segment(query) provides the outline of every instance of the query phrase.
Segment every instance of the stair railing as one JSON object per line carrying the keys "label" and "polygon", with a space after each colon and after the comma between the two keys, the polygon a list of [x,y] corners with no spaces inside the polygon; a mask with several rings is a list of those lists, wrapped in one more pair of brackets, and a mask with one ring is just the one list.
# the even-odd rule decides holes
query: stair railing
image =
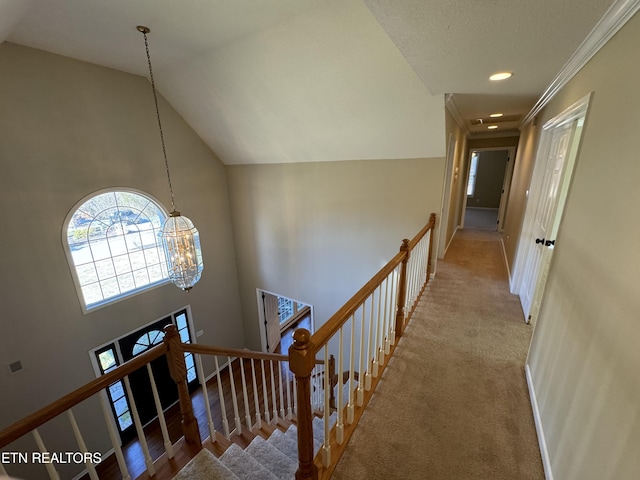
{"label": "stair railing", "polygon": [[[294,342],[289,350],[290,367],[296,378],[298,404],[297,415],[299,465],[295,479],[329,479],[375,389],[405,327],[412,316],[432,273],[433,232],[435,225],[435,214],[431,214],[429,221],[411,240],[403,240],[400,251],[338,311],[312,335],[305,328],[294,331]],[[318,357],[324,361],[324,371],[331,371],[331,355],[336,357],[338,376],[347,375],[345,383],[332,381],[329,375],[324,375],[323,444],[318,454],[314,455],[313,417],[316,413],[312,407],[312,373]],[[335,394],[337,408],[333,413],[331,401]]]}
{"label": "stair railing", "polygon": [[[233,436],[263,428],[264,424],[273,425],[282,420],[294,420],[297,408],[295,379],[288,366],[289,356],[236,349],[222,348],[182,342],[175,325],[166,325],[163,342],[25,418],[0,431],[0,450],[31,433],[42,455],[60,450],[58,438],[43,438],[38,429],[65,412],[81,453],[86,454],[85,466],[90,480],[98,479],[95,458],[89,452],[73,412],[75,407],[96,395],[100,398],[102,411],[120,473],[124,480],[135,478],[146,472],[149,477],[156,475],[158,458],[163,455],[175,463],[174,450],[178,441],[182,441],[190,457],[202,449],[202,439],[208,431],[212,443],[224,439],[233,441]],[[128,375],[142,368],[147,369],[163,438],[164,453],[153,459],[130,387]],[[105,390],[120,385],[127,393],[137,437],[144,459],[146,470],[141,471],[139,466],[128,465],[112,415]],[[151,364],[155,359],[167,355],[169,372],[177,387],[183,437],[170,438],[164,411],[161,405]],[[202,361],[203,356],[211,356],[215,365],[214,382],[217,386],[217,398],[211,398],[206,382],[202,382],[202,401],[195,402],[188,388],[186,358],[193,359],[200,378],[205,379]],[[194,411],[194,405],[205,410],[208,427],[201,432]],[[57,480],[61,477],[54,463],[41,462],[50,479]],[[313,373],[318,378],[325,378],[322,362],[317,362]],[[0,462],[0,476],[8,474]],[[43,474],[35,472],[39,478]],[[70,476],[67,471],[62,476]]]}

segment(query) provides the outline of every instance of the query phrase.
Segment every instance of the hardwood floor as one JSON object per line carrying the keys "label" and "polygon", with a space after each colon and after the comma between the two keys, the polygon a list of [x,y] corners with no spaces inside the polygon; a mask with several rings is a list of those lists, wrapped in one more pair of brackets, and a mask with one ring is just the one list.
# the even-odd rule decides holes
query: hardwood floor
{"label": "hardwood floor", "polygon": [[[274,418],[274,399],[276,414],[279,418],[284,410],[285,416],[288,411],[286,388],[290,389],[290,398],[294,399],[288,364],[282,362],[279,368],[273,368],[273,389],[272,387],[271,362],[264,362],[264,384],[262,379],[263,365],[262,361],[254,361],[258,399],[258,409],[263,425],[263,433],[267,434],[276,427],[265,420]],[[207,392],[213,423],[217,432],[217,442],[203,441],[210,436],[205,398],[201,388],[197,388],[191,395],[194,414],[198,422],[201,437],[204,445],[219,456],[226,447],[222,422],[221,403],[219,398],[217,377],[213,376],[207,383]],[[238,414],[244,430],[233,438],[238,444],[249,443],[255,434],[250,432],[246,428],[244,393],[242,389],[241,359],[237,359],[232,362],[233,377],[238,406]],[[136,438],[122,447],[123,453],[131,478],[147,477],[142,444]],[[145,426],[144,431],[151,458],[155,461],[165,454],[164,442],[159,422],[157,419]],[[227,420],[230,430],[235,429],[235,414],[233,406],[231,380],[228,368],[224,368],[220,374]],[[179,407],[177,403],[165,411],[165,418],[171,443],[176,444],[182,436],[182,429]],[[100,479],[111,480],[123,479],[114,454],[103,459],[96,469]],[[292,336],[296,328],[305,328],[311,331],[311,316],[307,315],[291,326],[284,332],[276,353],[286,354],[293,341]],[[243,360],[247,385],[248,410],[252,424],[256,424],[256,413],[251,360]],[[170,473],[188,461],[183,447],[173,463],[167,467]],[[282,404],[280,398],[280,378],[282,378],[283,387]],[[265,413],[265,402],[263,385],[266,386],[267,395],[266,404],[268,408]],[[89,475],[84,475],[81,480],[89,480]]]}

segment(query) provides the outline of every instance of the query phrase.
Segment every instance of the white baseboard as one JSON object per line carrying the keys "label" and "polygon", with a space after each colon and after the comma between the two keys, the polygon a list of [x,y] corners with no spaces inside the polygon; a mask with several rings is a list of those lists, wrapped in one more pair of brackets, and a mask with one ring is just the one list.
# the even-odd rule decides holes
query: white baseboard
{"label": "white baseboard", "polygon": [[531,375],[531,372],[528,364],[525,364],[525,370],[526,376],[533,412],[534,420],[538,438],[542,460],[546,480],[554,480],[550,459],[543,430],[541,417]]}
{"label": "white baseboard", "polygon": [[504,240],[501,236],[500,242],[502,247],[502,251],[508,275],[510,286],[511,288],[511,273],[509,268],[508,259],[504,242]]}
{"label": "white baseboard", "polygon": [[454,237],[458,230],[459,226],[456,226],[452,235],[451,238],[446,246],[443,255],[443,259],[448,249],[452,242]]}

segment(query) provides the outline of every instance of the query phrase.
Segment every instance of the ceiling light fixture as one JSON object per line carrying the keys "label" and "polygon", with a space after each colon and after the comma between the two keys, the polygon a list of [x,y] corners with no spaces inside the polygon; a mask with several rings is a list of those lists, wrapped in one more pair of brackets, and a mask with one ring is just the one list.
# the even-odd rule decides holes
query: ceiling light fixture
{"label": "ceiling light fixture", "polygon": [[138,25],[137,30],[143,34],[144,38],[150,78],[153,94],[166,172],[171,200],[172,211],[158,234],[164,250],[169,278],[179,288],[188,291],[199,281],[203,268],[203,262],[198,231],[191,220],[181,215],[175,208],[174,199],[160,116],[157,96],[150,57],[147,35],[151,30],[147,27]]}
{"label": "ceiling light fixture", "polygon": [[494,113],[489,115],[491,116],[489,117],[494,118],[498,118],[503,116],[503,113]]}
{"label": "ceiling light fixture", "polygon": [[495,125],[491,125],[486,128],[491,129],[496,129],[499,127]]}
{"label": "ceiling light fixture", "polygon": [[496,81],[503,80],[510,78],[513,74],[510,72],[500,72],[492,75],[488,78],[492,81]]}

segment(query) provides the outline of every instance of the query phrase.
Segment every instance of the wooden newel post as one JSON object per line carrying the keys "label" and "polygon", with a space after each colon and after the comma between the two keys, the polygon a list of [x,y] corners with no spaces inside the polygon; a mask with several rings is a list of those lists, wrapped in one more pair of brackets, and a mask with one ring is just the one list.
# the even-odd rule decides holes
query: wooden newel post
{"label": "wooden newel post", "polygon": [[311,335],[307,329],[297,329],[292,336],[294,341],[289,350],[289,361],[291,371],[295,374],[297,382],[297,397],[298,401],[297,410],[298,449],[299,465],[295,476],[296,480],[308,479],[317,480],[318,476],[318,471],[314,461],[314,447],[311,400],[311,374],[315,365],[315,350],[311,341]]}
{"label": "wooden newel post", "polygon": [[429,223],[431,225],[429,235],[430,233],[430,239],[429,244],[427,264],[427,274],[426,283],[430,282],[430,278],[432,270],[432,261],[433,243],[434,231],[436,220],[436,213],[431,213]]}
{"label": "wooden newel post", "polygon": [[165,334],[164,341],[167,347],[167,357],[170,374],[176,384],[178,389],[180,410],[181,410],[183,432],[186,443],[197,448],[198,450],[202,449],[201,438],[196,418],[193,413],[191,398],[188,390],[186,366],[185,362],[183,346],[175,325],[167,325],[164,329]]}
{"label": "wooden newel post", "polygon": [[407,266],[410,254],[409,249],[409,239],[404,239],[400,248],[400,252],[405,252],[406,254],[402,262],[399,282],[395,330],[396,337],[402,336],[405,320],[405,306],[407,282]]}

